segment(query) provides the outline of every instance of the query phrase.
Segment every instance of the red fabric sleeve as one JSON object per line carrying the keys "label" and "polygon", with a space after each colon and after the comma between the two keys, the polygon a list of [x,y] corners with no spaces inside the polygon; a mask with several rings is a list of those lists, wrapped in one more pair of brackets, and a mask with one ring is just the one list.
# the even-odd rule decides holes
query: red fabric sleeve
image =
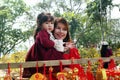
{"label": "red fabric sleeve", "polygon": [[38,33],[37,38],[39,40],[40,40],[41,45],[46,48],[49,48],[54,47],[55,42],[54,44],[54,42],[50,40],[50,36],[46,30],[42,30]]}
{"label": "red fabric sleeve", "polygon": [[76,59],[80,59],[80,55],[78,49],[76,48],[71,48],[69,53],[63,54],[63,55],[65,59],[69,59],[73,58]]}
{"label": "red fabric sleeve", "polygon": [[80,55],[78,49],[77,48],[74,48],[70,49],[70,58],[79,59],[80,59]]}

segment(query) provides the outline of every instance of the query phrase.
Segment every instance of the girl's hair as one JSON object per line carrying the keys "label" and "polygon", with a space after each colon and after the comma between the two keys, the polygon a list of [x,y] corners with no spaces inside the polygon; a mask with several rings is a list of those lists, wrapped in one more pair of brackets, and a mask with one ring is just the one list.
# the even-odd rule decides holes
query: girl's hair
{"label": "girl's hair", "polygon": [[42,24],[45,22],[50,21],[48,22],[53,22],[54,21],[54,17],[49,13],[42,13],[44,12],[40,13],[37,17],[37,26],[35,30],[34,37],[34,41],[36,38],[36,36],[38,32],[42,29]]}
{"label": "girl's hair", "polygon": [[64,42],[68,42],[71,41],[70,36],[69,29],[69,25],[67,21],[66,20],[66,19],[59,17],[61,18],[56,18],[55,22],[54,23],[54,27],[53,34],[56,27],[57,27],[58,23],[61,23],[65,25],[65,29],[67,30],[67,34],[65,38],[66,39],[63,39]]}

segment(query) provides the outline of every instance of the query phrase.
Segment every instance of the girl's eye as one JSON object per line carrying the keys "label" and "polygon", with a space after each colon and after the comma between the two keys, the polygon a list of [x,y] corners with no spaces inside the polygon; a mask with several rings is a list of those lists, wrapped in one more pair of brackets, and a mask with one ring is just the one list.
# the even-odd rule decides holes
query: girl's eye
{"label": "girl's eye", "polygon": [[51,24],[54,24],[54,22],[51,22]]}

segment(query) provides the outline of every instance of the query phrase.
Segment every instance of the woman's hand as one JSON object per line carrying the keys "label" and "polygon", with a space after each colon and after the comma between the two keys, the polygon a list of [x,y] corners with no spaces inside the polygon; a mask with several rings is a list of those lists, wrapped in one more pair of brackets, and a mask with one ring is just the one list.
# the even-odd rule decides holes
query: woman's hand
{"label": "woman's hand", "polygon": [[75,48],[75,43],[71,42],[65,42],[65,47],[70,48]]}
{"label": "woman's hand", "polygon": [[65,42],[64,45],[64,51],[65,53],[69,53],[69,51],[71,48],[75,48],[75,44],[71,42]]}

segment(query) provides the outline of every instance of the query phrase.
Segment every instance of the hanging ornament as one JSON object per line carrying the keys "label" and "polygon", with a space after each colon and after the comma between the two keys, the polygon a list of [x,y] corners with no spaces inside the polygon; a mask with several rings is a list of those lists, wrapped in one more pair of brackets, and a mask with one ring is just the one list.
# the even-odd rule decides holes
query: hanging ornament
{"label": "hanging ornament", "polygon": [[72,80],[73,70],[70,68],[66,68],[68,67],[64,68],[63,72],[61,73],[62,72],[58,72],[58,74],[63,74],[67,79],[68,80]]}
{"label": "hanging ornament", "polygon": [[96,74],[96,80],[107,80],[107,76],[106,71],[103,67],[103,60],[101,59],[99,59],[99,63],[98,68]]}
{"label": "hanging ornament", "polygon": [[101,58],[97,61],[99,61],[99,66],[98,67],[99,69],[103,68],[103,60]]}
{"label": "hanging ornament", "polygon": [[75,67],[73,70],[73,74],[72,77],[73,75],[73,80],[80,80],[80,78],[78,74],[79,73],[79,69]]}
{"label": "hanging ornament", "polygon": [[22,80],[22,65],[20,63],[20,80]]}
{"label": "hanging ornament", "polygon": [[49,69],[49,80],[52,80],[52,76],[53,68],[51,66]]}
{"label": "hanging ornament", "polygon": [[12,77],[8,75],[7,74],[4,78],[4,80],[12,80]]}
{"label": "hanging ornament", "polygon": [[38,72],[38,60],[36,63],[36,73],[31,76],[30,79],[31,80],[47,80],[47,79],[43,74],[39,73]]}
{"label": "hanging ornament", "polygon": [[63,71],[62,66],[62,62],[60,60],[59,64],[60,62],[60,72],[62,72]]}
{"label": "hanging ornament", "polygon": [[30,80],[44,80],[48,80],[44,78],[46,77],[42,74],[40,73],[37,73],[33,74],[30,78]]}
{"label": "hanging ornament", "polygon": [[[80,64],[74,64],[74,58],[72,58],[70,67],[73,71],[73,75],[72,73],[73,76],[74,72],[78,70],[78,78],[79,76],[81,80],[86,80],[86,76],[83,68]],[[73,80],[73,79],[72,78],[72,80]]]}
{"label": "hanging ornament", "polygon": [[12,77],[10,75],[10,64],[8,62],[8,68],[6,76],[5,74],[4,80],[12,80]]}
{"label": "hanging ornament", "polygon": [[94,76],[91,69],[91,64],[89,60],[88,61],[88,65],[86,73],[87,79],[88,80],[95,80],[94,77]]}
{"label": "hanging ornament", "polygon": [[109,65],[108,64],[108,69],[114,69],[116,66],[114,59],[111,59]]}
{"label": "hanging ornament", "polygon": [[108,71],[107,69],[109,78],[115,78],[116,76],[116,72],[117,72],[115,68],[116,68],[116,65],[114,59],[110,59],[110,63],[108,65]]}
{"label": "hanging ornament", "polygon": [[43,73],[45,80],[46,78],[46,64],[43,64],[44,71]]}
{"label": "hanging ornament", "polygon": [[57,73],[57,79],[60,80],[67,80],[67,72],[62,69],[62,61],[59,61],[60,65],[60,72]]}
{"label": "hanging ornament", "polygon": [[58,72],[57,75],[57,79],[60,80],[67,80],[66,75],[67,77],[67,73],[65,72]]}
{"label": "hanging ornament", "polygon": [[96,80],[107,80],[106,70],[104,69],[97,69],[96,76]]}

